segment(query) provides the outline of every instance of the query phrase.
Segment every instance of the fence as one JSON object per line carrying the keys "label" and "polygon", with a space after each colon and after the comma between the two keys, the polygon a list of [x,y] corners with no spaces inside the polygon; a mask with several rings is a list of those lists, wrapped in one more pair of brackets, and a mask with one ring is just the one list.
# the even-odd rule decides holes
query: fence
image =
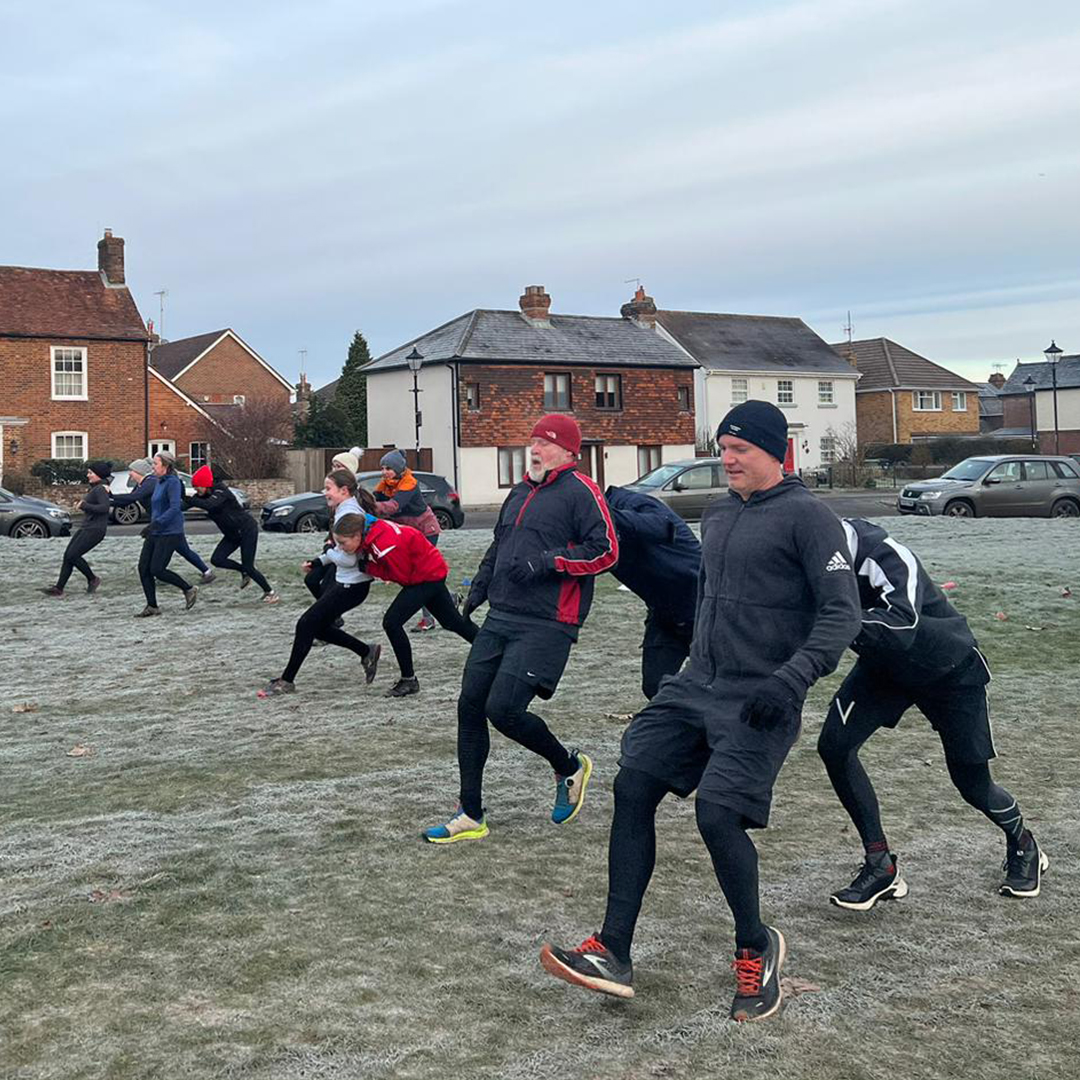
{"label": "fence", "polygon": [[[349,450],[347,447],[293,449],[286,452],[288,474],[297,492],[318,491],[322,489],[324,478],[328,474],[333,457],[337,454]],[[400,449],[409,467],[415,471],[431,472],[433,459],[431,448],[422,447],[417,455],[416,449]],[[390,446],[375,448],[364,448],[360,459],[359,472],[376,471],[380,468],[380,460],[389,450],[398,448]]]}

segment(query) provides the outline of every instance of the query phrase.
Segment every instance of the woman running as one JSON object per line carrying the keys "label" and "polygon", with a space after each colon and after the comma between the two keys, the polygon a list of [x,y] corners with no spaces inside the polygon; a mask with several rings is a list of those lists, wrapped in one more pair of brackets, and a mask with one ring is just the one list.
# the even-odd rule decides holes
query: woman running
{"label": "woman running", "polygon": [[[441,530],[438,521],[424,498],[418,481],[407,465],[404,455],[398,450],[391,450],[381,458],[382,479],[375,489],[376,515],[403,525],[411,526],[421,532],[433,546],[437,546]],[[434,630],[436,622],[426,608],[421,608],[420,619],[413,630],[419,632]]]}
{"label": "woman running", "polygon": [[108,485],[112,477],[112,468],[110,463],[102,461],[88,462],[87,477],[91,487],[80,507],[84,514],[83,525],[73,536],[66,547],[59,576],[56,585],[40,590],[50,597],[62,597],[73,569],[78,569],[87,580],[87,593],[94,594],[102,581],[92,570],[85,558],[86,554],[100,543],[106,535],[110,506]]}
{"label": "woman running", "polygon": [[[358,489],[354,470],[336,468],[325,478],[323,491],[329,513],[329,530],[323,546],[324,553],[334,545],[333,528],[335,520],[348,514],[363,514],[365,510],[357,499]],[[332,561],[324,563],[320,556],[303,564],[307,571],[304,581],[307,588],[317,600],[324,589],[334,582],[335,565]],[[370,505],[372,500],[371,494],[364,492],[365,499]],[[363,580],[370,582],[370,576],[363,574]]]}
{"label": "woman running", "polygon": [[[283,673],[258,692],[257,697],[264,698],[295,692],[295,679],[316,640],[348,649],[360,657],[367,685],[374,681],[381,652],[380,644],[370,645],[341,630],[342,615],[363,603],[370,588],[371,577],[360,570],[358,555],[333,545],[325,550],[319,561],[336,568],[336,575],[297,622],[290,656]],[[345,515],[345,520],[363,520],[356,513]]]}
{"label": "woman running", "polygon": [[[280,599],[272,587],[255,565],[259,534],[257,522],[240,505],[230,489],[221,479],[215,477],[210,467],[204,465],[197,470],[191,479],[196,495],[183,497],[183,506],[202,509],[221,531],[222,537],[211,557],[211,564],[218,568],[235,570],[241,574],[241,591],[253,580],[263,590],[263,603],[274,604]],[[229,558],[238,547],[241,554],[241,563]]]}
{"label": "woman running", "polygon": [[168,568],[169,561],[184,540],[184,523],[182,507],[183,486],[175,471],[175,456],[163,451],[153,457],[152,468],[157,480],[151,499],[151,520],[146,532],[148,537],[139,559],[139,574],[146,601],[146,608],[135,617],[150,617],[160,615],[162,610],[157,606],[156,583],[160,581],[174,586],[182,591],[185,601],[185,609],[190,609],[196,601],[198,590]]}
{"label": "woman running", "polygon": [[375,577],[402,585],[401,590],[384,614],[383,627],[394,651],[400,670],[400,678],[385,696],[400,697],[419,693],[419,683],[414,670],[411,646],[404,625],[411,616],[426,606],[442,626],[471,643],[480,630],[476,625],[462,616],[446,587],[448,566],[441,554],[415,528],[368,516],[350,515],[337,519],[335,526],[335,540],[339,549],[367,560],[367,571]]}

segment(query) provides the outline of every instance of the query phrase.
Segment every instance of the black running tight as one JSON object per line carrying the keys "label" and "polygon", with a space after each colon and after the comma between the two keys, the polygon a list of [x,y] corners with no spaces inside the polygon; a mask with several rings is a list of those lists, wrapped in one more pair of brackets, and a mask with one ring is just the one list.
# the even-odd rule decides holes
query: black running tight
{"label": "black running tight", "polygon": [[85,555],[102,541],[106,534],[105,528],[82,528],[74,534],[66,547],[56,587],[61,589],[65,587],[74,569],[78,569],[88,582],[92,581],[95,575],[85,559]]}
{"label": "black running tight", "polygon": [[362,658],[367,656],[370,648],[366,643],[335,627],[335,622],[345,613],[360,605],[366,599],[370,586],[369,582],[351,585],[332,584],[300,617],[296,625],[293,644],[288,663],[281,677],[285,681],[293,683],[316,638],[349,650]]}
{"label": "black running tight", "polygon": [[[234,570],[250,578],[266,593],[273,591],[270,584],[255,565],[255,559],[259,537],[257,524],[252,520],[243,529],[239,535],[225,535],[217,545],[211,557],[211,564],[218,568]],[[238,563],[229,557],[239,546],[242,562]]]}
{"label": "black running tight", "polygon": [[461,615],[448,591],[444,580],[403,587],[384,614],[383,627],[397,660],[402,678],[411,678],[415,676],[411,646],[408,635],[404,627],[409,618],[423,608],[427,609],[444,629],[450,630],[471,643],[479,632],[479,628]]}
{"label": "black running tight", "polygon": [[153,607],[157,607],[156,582],[160,581],[172,585],[186,594],[190,587],[184,579],[174,572],[168,569],[169,562],[184,540],[183,534],[169,534],[147,537],[144,542],[138,566],[139,574],[147,605]]}

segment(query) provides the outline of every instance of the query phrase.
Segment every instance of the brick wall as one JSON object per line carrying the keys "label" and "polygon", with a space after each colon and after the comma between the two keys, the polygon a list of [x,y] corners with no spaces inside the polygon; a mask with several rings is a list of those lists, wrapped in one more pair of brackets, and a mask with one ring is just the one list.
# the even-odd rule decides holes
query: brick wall
{"label": "brick wall", "polygon": [[150,432],[149,441],[174,440],[180,468],[185,471],[190,471],[190,443],[200,441],[210,441],[213,454],[214,429],[197,411],[157,378],[150,376]]}
{"label": "brick wall", "polygon": [[918,411],[914,409],[912,390],[887,391],[856,393],[858,435],[860,443],[893,443],[892,396],[896,398],[896,443],[910,443],[913,436],[975,434],[979,432],[978,395],[973,391],[967,393],[967,411],[953,411],[951,391],[941,391],[941,411]]}
{"label": "brick wall", "polygon": [[215,345],[211,351],[174,382],[186,394],[202,405],[207,397],[210,403],[232,403],[234,395],[242,394],[252,398],[281,396],[287,401],[291,392],[231,337],[225,337]]}
{"label": "brick wall", "polygon": [[[571,377],[571,408],[569,412],[579,423],[585,439],[612,444],[694,444],[695,438],[694,412],[680,412],[676,387],[687,386],[692,410],[693,400],[693,370],[653,368],[642,369],[566,368],[554,364],[544,368],[515,365],[461,365],[459,382],[460,446],[469,447],[526,444],[537,419],[544,414],[544,373],[568,373]],[[599,374],[618,374],[622,381],[622,409],[615,411],[597,409],[595,402],[595,377]],[[480,410],[470,411],[466,402],[466,384],[474,382],[480,386]]]}
{"label": "brick wall", "polygon": [[892,395],[889,390],[862,393],[856,392],[856,420],[858,440],[860,444],[889,444],[894,442],[892,404]]}
{"label": "brick wall", "polygon": [[[40,339],[0,338],[0,414],[28,418],[28,425],[4,428],[4,468],[6,473],[27,473],[34,462],[51,456],[51,433],[58,431],[87,431],[90,457],[113,457],[129,460],[145,452],[145,344],[141,342],[103,341],[58,338]],[[86,347],[86,401],[52,401],[51,346]],[[12,449],[12,440],[18,442],[18,451]]]}

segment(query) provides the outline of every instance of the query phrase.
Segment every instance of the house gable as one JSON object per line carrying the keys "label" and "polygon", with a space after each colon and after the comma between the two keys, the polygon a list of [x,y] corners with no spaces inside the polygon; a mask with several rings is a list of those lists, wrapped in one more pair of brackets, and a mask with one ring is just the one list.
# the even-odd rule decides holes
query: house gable
{"label": "house gable", "polygon": [[174,383],[196,398],[203,398],[215,403],[231,403],[233,395],[256,396],[273,396],[283,393],[292,394],[293,387],[230,328],[156,346],[151,350],[150,364]]}

